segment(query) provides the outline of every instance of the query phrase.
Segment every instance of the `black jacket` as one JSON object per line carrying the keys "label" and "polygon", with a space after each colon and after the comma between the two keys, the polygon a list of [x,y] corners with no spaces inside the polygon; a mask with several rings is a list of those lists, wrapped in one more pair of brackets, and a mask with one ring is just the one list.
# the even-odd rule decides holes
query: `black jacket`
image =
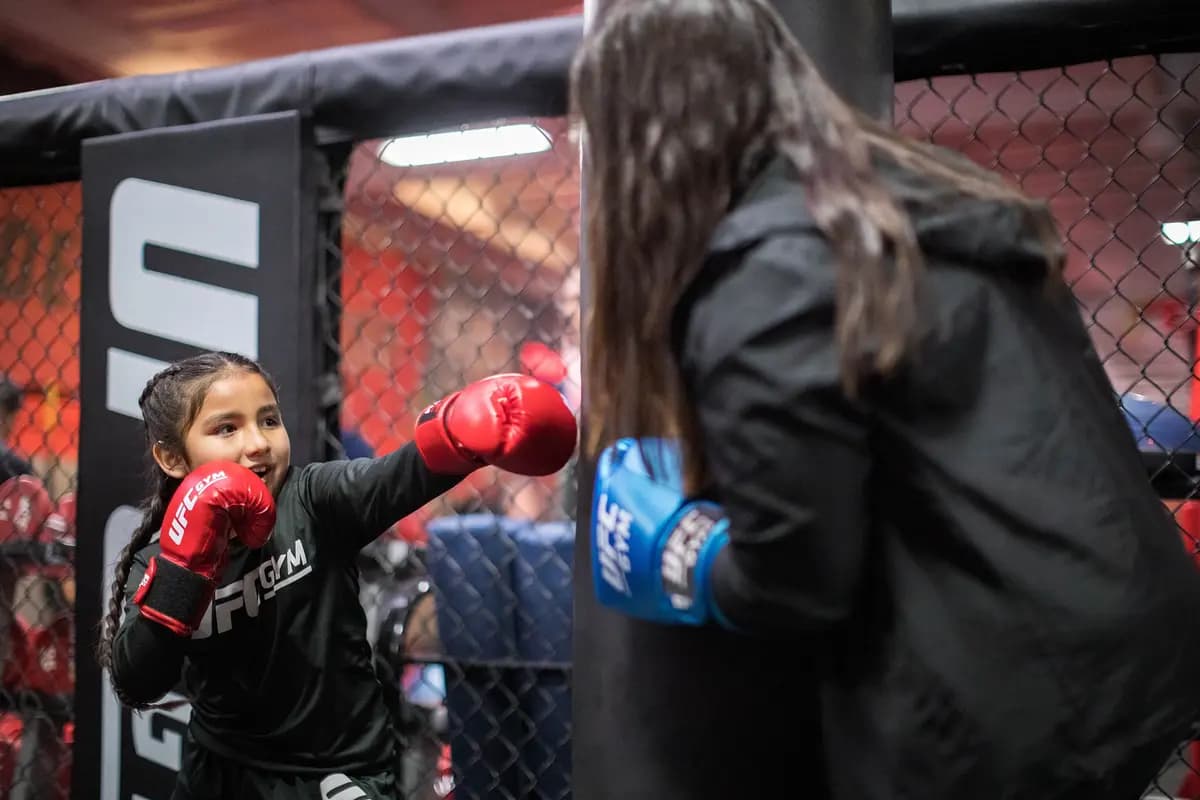
{"label": "black jacket", "polygon": [[1150,761],[1165,757],[1200,711],[1200,637],[1192,623],[1200,602],[1200,577],[1146,476],[1136,446],[1067,288],[1047,289],[1040,244],[1021,213],[1000,203],[960,198],[894,166],[884,168],[892,187],[912,214],[928,267],[922,288],[922,342],[903,370],[851,403],[840,390],[833,333],[835,276],[832,255],[806,208],[803,189],[777,160],[719,226],[705,268],[677,311],[676,344],[690,396],[698,412],[715,494],[731,518],[731,544],[713,566],[714,592],[722,612],[746,631],[819,641],[824,735],[836,795],[849,798],[1045,798],[1112,773],[1136,747],[1151,746]]}

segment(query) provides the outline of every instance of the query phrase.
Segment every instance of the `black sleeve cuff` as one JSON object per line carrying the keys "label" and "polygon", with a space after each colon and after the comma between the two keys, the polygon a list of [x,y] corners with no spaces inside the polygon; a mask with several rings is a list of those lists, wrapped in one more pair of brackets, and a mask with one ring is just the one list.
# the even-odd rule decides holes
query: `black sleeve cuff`
{"label": "black sleeve cuff", "polygon": [[143,580],[146,584],[138,590],[133,601],[141,607],[154,612],[156,616],[178,621],[190,630],[194,630],[199,626],[215,592],[215,583],[160,556],[154,556]]}

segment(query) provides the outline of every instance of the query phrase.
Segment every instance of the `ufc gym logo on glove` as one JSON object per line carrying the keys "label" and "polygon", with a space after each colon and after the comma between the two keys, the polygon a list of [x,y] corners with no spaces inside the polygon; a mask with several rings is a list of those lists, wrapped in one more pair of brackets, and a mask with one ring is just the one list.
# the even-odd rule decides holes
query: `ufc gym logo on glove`
{"label": "ufc gym logo on glove", "polygon": [[186,494],[178,508],[168,533],[171,540],[177,545],[181,546],[188,522],[187,514],[193,509],[206,489],[221,481],[226,480],[228,475],[223,471],[218,471],[200,481]]}
{"label": "ufc gym logo on glove", "polygon": [[679,609],[690,609],[695,601],[696,566],[702,550],[717,523],[723,519],[717,509],[697,504],[686,511],[669,534],[662,555],[661,573],[665,590],[673,607]]}
{"label": "ufc gym logo on glove", "polygon": [[625,595],[631,595],[628,577],[631,570],[630,549],[629,543],[632,514],[614,502],[610,502],[607,494],[602,494],[599,500],[594,528],[595,532],[598,560],[604,581],[615,590]]}

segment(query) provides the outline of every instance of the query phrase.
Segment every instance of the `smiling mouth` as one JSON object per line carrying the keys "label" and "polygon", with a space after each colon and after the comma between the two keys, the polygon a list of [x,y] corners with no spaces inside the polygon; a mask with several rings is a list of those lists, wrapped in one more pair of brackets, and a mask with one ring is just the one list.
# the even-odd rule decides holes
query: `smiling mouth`
{"label": "smiling mouth", "polygon": [[267,477],[273,469],[269,466],[261,465],[250,467],[250,470],[256,474],[261,479],[265,482]]}

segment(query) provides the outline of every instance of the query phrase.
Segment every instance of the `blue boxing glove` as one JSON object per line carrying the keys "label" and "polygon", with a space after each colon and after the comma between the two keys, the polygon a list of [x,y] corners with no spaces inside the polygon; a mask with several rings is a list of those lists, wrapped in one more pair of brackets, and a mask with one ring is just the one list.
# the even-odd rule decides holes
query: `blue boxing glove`
{"label": "blue boxing glove", "polygon": [[602,453],[597,465],[593,499],[591,547],[594,589],[600,604],[628,615],[658,623],[700,625],[713,621],[732,629],[712,600],[710,573],[715,556],[728,542],[728,522],[720,506],[707,501],[689,501],[684,497],[680,453],[671,440],[626,438],[616,442]]}

